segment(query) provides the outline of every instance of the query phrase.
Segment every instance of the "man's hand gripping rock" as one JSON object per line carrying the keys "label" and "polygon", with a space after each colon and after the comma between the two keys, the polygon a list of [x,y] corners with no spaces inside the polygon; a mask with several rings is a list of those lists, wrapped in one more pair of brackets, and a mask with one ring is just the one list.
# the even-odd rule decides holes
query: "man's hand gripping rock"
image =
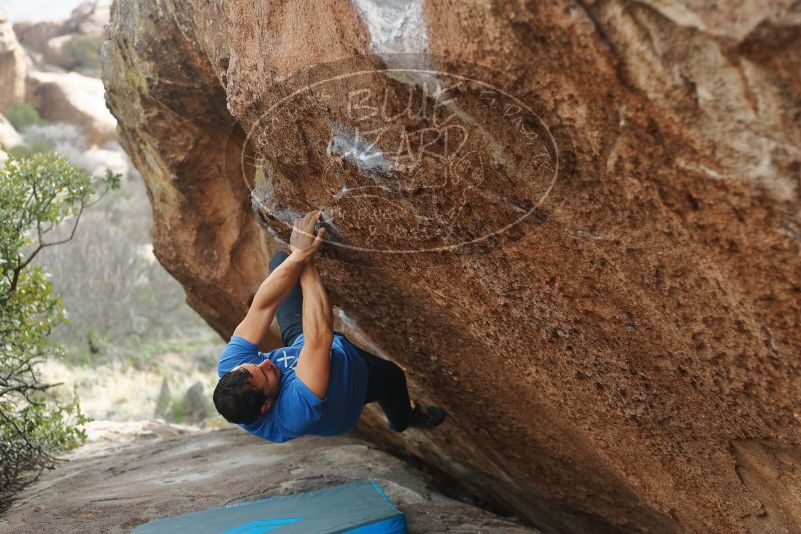
{"label": "man's hand gripping rock", "polygon": [[322,213],[319,209],[308,213],[304,216],[295,220],[290,239],[290,249],[292,254],[304,261],[306,261],[313,257],[321,248],[326,231],[326,228],[320,228],[315,235],[315,229],[318,223]]}

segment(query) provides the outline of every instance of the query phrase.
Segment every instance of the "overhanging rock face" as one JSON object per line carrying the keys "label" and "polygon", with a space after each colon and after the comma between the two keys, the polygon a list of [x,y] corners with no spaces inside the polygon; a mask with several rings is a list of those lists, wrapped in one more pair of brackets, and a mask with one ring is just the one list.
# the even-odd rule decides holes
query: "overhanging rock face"
{"label": "overhanging rock face", "polygon": [[[146,180],[153,205],[157,256],[186,289],[190,303],[224,336],[230,335],[267,268],[268,246],[263,228],[285,241],[292,216],[320,207],[330,232],[323,268],[334,299],[385,352],[405,366],[420,393],[450,410],[447,425],[431,434],[389,435],[368,422],[364,431],[463,480],[465,484],[536,524],[569,530],[742,531],[747,528],[799,528],[792,503],[798,485],[799,387],[801,300],[801,16],[782,2],[743,2],[734,19],[703,6],[642,2],[474,3],[410,2],[391,7],[367,0],[317,2],[117,0],[112,15],[111,39],[103,51],[108,104],[119,122],[119,138]],[[781,452],[766,476],[758,467]]]}

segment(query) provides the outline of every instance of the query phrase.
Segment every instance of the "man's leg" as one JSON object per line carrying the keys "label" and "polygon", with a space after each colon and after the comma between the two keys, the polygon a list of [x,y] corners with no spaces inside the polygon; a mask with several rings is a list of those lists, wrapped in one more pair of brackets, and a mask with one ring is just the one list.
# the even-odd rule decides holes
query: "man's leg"
{"label": "man's leg", "polygon": [[[302,291],[299,283],[296,283],[290,293],[277,307],[276,314],[284,346],[291,346],[297,337],[303,332],[302,323]],[[287,252],[280,251],[275,253],[271,259],[269,267],[271,272],[277,268],[288,256]]]}
{"label": "man's leg", "polygon": [[389,422],[390,427],[397,432],[402,432],[411,424],[413,416],[413,408],[410,400],[404,371],[394,363],[374,355],[360,348],[356,347],[367,364],[368,374],[367,391],[365,404],[378,401]]}

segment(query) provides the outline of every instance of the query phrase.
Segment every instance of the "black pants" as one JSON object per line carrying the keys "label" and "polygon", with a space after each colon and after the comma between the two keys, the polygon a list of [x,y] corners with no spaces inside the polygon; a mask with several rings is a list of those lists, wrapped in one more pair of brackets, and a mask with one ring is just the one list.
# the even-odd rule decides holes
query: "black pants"
{"label": "black pants", "polygon": [[[365,404],[377,401],[388,419],[390,428],[400,433],[408,427],[412,416],[412,409],[404,371],[394,363],[374,355],[351,343],[364,360],[368,371],[367,388]],[[282,341],[285,346],[290,346],[303,331],[302,324],[302,293],[300,285],[296,283],[290,293],[277,308],[276,315],[281,333]],[[279,251],[271,258],[270,267],[271,272],[289,256],[285,252]],[[335,332],[338,336],[343,334]]]}

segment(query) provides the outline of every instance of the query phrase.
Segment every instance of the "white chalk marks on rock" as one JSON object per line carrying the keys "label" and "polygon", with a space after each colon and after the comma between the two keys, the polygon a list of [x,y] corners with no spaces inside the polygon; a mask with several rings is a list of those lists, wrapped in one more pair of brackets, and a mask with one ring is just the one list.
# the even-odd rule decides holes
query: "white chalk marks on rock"
{"label": "white chalk marks on rock", "polygon": [[331,227],[328,243],[352,251],[402,254],[452,251],[505,234],[543,206],[563,170],[559,164],[565,150],[573,150],[569,138],[557,128],[543,103],[522,100],[504,89],[499,74],[475,65],[456,64],[426,55],[401,55],[379,65],[366,59],[317,66],[282,85],[248,133],[241,166],[244,179],[256,185],[253,204],[263,221],[280,236],[290,230],[293,217],[310,209],[324,209],[324,222]]}

